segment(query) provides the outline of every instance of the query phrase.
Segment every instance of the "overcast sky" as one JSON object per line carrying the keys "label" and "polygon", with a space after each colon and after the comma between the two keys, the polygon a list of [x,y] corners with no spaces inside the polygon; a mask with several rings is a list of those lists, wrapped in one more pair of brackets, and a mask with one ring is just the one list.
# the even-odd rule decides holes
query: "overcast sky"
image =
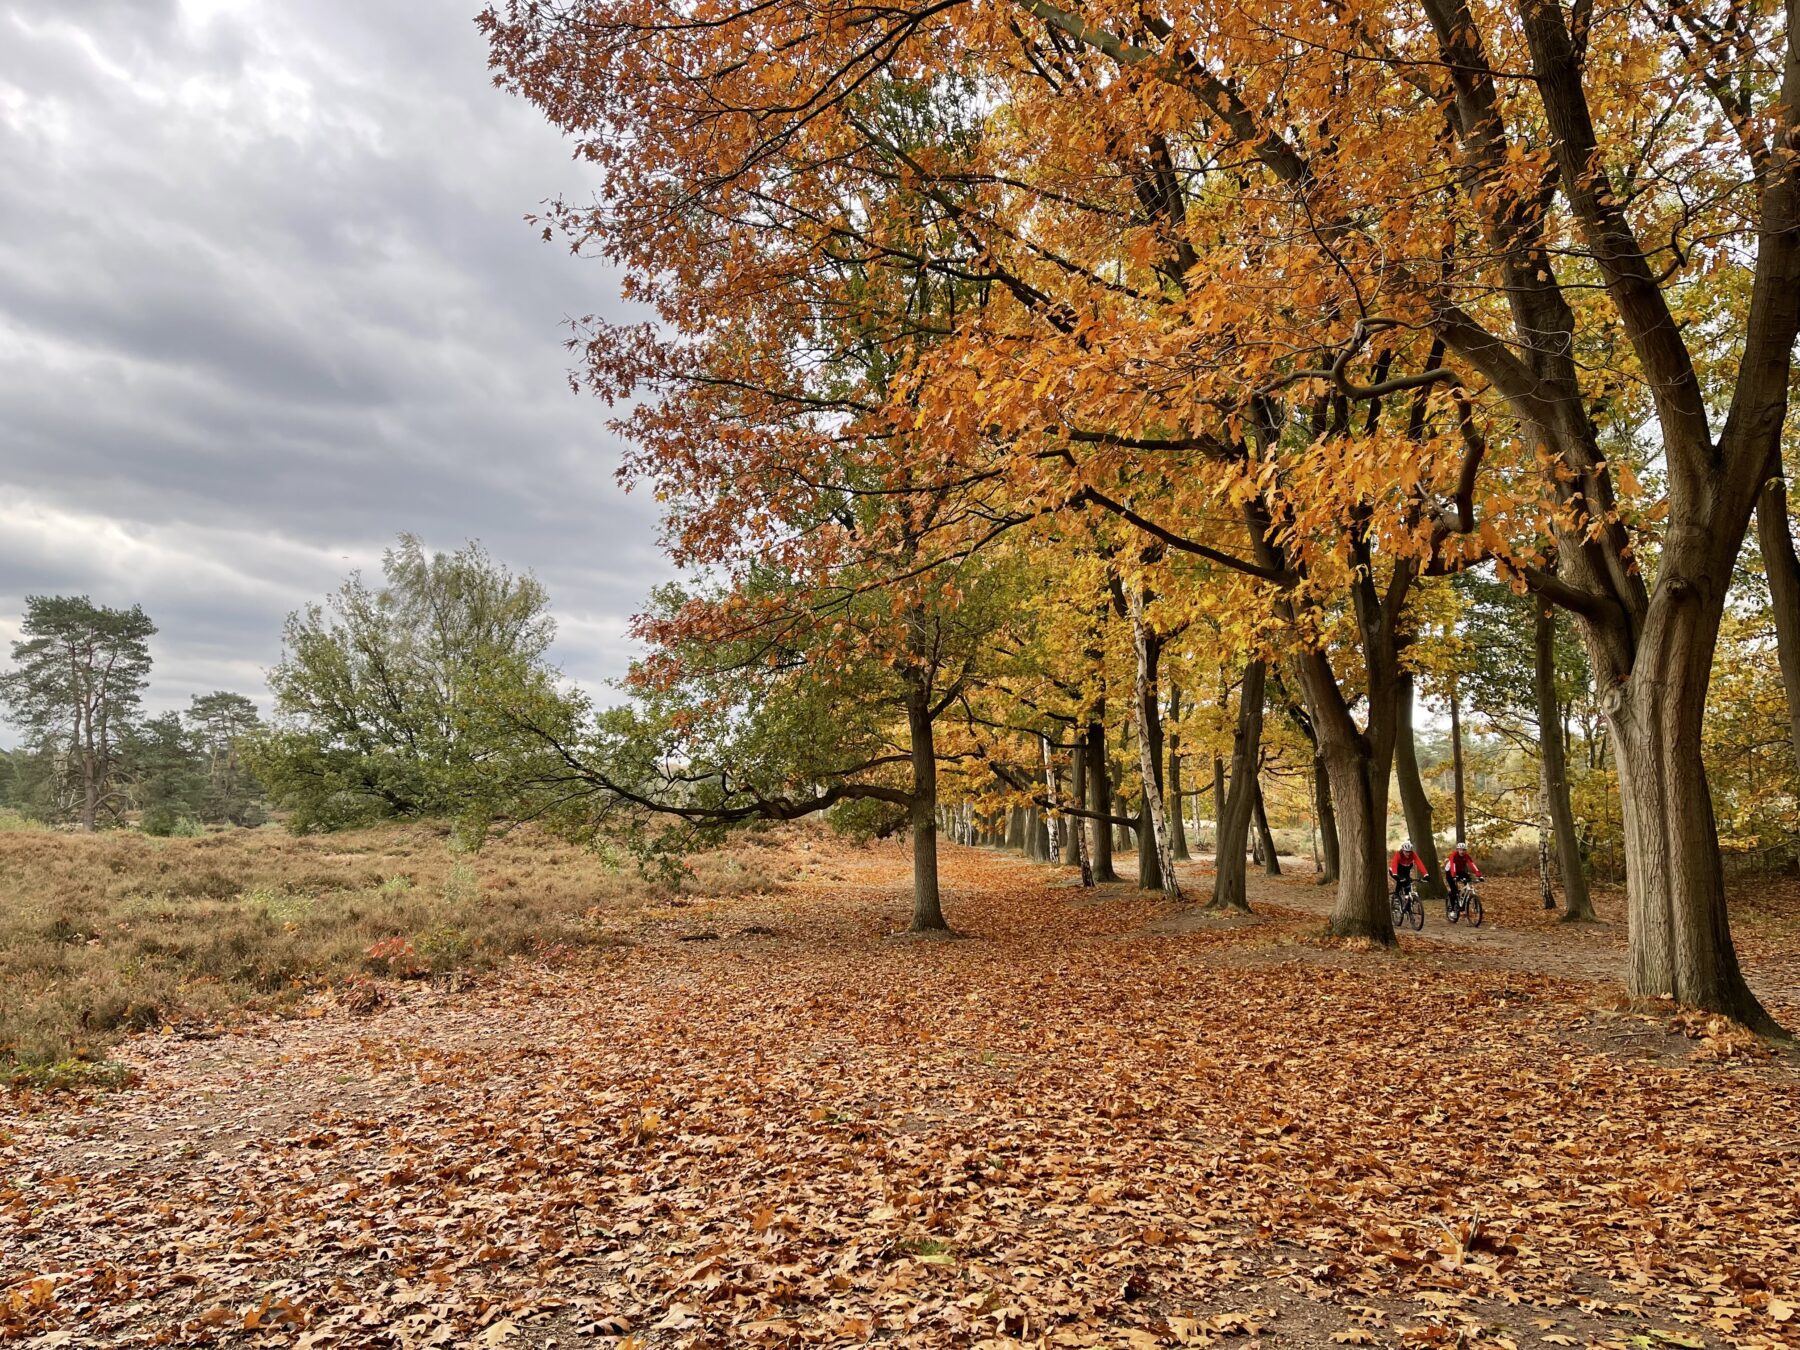
{"label": "overcast sky", "polygon": [[560,626],[558,659],[589,686],[621,673],[630,653],[624,626],[665,566],[654,546],[654,504],[613,485],[617,449],[603,404],[568,392],[563,318],[617,307],[615,281],[604,265],[541,242],[520,218],[548,195],[585,195],[586,184],[559,137],[526,106],[490,86],[472,0],[0,0],[0,640],[12,640],[25,593],[85,593],[107,605],[141,604],[158,625],[151,709],[183,706],[191,693],[227,687],[267,700],[262,673],[277,658],[282,617],[359,566],[375,574],[382,549],[402,530],[446,550],[471,537],[547,585]]}

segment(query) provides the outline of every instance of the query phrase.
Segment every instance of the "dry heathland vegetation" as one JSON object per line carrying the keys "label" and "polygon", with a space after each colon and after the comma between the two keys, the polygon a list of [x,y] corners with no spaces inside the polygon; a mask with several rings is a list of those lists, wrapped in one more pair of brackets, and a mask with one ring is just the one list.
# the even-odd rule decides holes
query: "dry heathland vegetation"
{"label": "dry heathland vegetation", "polygon": [[[1483,928],[1449,927],[1440,909],[1394,953],[1317,937],[1332,897],[1305,877],[1251,879],[1255,916],[1216,919],[1119,885],[1083,893],[1062,872],[989,851],[945,848],[946,913],[969,941],[892,941],[909,912],[907,855],[895,844],[856,849],[811,830],[780,830],[706,862],[691,895],[654,891],[575,852],[521,836],[468,856],[431,831],[394,829],[320,841],[260,833],[195,841],[7,838],[8,988],[24,987],[40,1055],[61,1054],[58,1027],[138,1001],[157,1010],[109,1052],[133,1074],[122,1091],[12,1094],[0,1122],[0,1340],[47,1346],[540,1347],[676,1350],[806,1346],[1005,1347],[1612,1347],[1623,1350],[1800,1344],[1800,1135],[1795,1054],[1719,1019],[1619,999],[1620,897],[1600,894],[1601,925],[1557,925],[1526,880],[1491,882]],[[1752,986],[1791,1025],[1800,1024],[1799,906],[1791,886],[1743,896],[1739,936]],[[397,939],[448,977],[398,979],[366,954]],[[287,1015],[228,1021],[240,1003]],[[137,992],[107,1001],[115,973]]]}
{"label": "dry heathland vegetation", "polygon": [[187,1035],[212,1035],[242,1011],[293,1012],[307,995],[329,990],[353,1001],[381,998],[380,978],[423,979],[491,969],[519,959],[552,960],[614,941],[616,923],[637,909],[691,893],[726,895],[777,887],[754,834],[731,851],[702,857],[674,891],[527,829],[499,837],[478,851],[463,850],[443,827],[387,827],[322,837],[294,837],[277,829],[231,830],[190,838],[153,838],[129,831],[87,835],[24,829],[0,833],[0,1076],[31,1084],[116,1076],[103,1061],[108,1047],[124,1032],[169,1030]]}

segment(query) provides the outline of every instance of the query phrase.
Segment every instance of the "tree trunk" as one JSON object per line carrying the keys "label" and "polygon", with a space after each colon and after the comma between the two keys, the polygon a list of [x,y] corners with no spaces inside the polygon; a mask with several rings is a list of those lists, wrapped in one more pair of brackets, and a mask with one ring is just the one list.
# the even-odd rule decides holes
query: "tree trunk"
{"label": "tree trunk", "polygon": [[1062,801],[1060,776],[1048,737],[1041,737],[1040,741],[1045,775],[1051,837],[1050,844],[1051,862],[1074,865],[1078,860],[1078,850],[1074,839],[1078,831],[1074,828],[1073,819],[1065,815]]}
{"label": "tree trunk", "polygon": [[1171,683],[1169,704],[1169,720],[1172,728],[1166,733],[1168,770],[1167,785],[1167,800],[1171,814],[1172,852],[1176,861],[1191,860],[1185,818],[1185,810],[1181,787],[1181,758],[1179,753],[1180,737],[1174,727],[1178,722],[1181,702],[1179,686]]}
{"label": "tree trunk", "polygon": [[1317,885],[1331,884],[1338,880],[1340,864],[1338,830],[1332,803],[1329,778],[1313,720],[1284,690],[1282,702],[1290,720],[1305,738],[1312,751],[1314,816],[1317,835],[1318,872]]}
{"label": "tree trunk", "polygon": [[1453,677],[1451,684],[1450,699],[1450,713],[1453,771],[1453,808],[1456,843],[1467,843],[1465,776],[1459,686]]}
{"label": "tree trunk", "polygon": [[1114,864],[1112,827],[1104,817],[1113,810],[1106,754],[1104,722],[1095,721],[1088,724],[1084,759],[1088,782],[1088,807],[1096,816],[1089,823],[1091,827],[1090,841],[1095,883],[1111,883],[1119,880]]}
{"label": "tree trunk", "polygon": [[1574,922],[1595,919],[1569,793],[1565,743],[1562,736],[1555,677],[1555,613],[1543,602],[1533,597],[1534,621],[1534,672],[1541,755],[1543,796],[1552,831],[1563,884],[1567,919]]}
{"label": "tree trunk", "polygon": [[1390,632],[1371,633],[1363,644],[1366,726],[1359,729],[1324,651],[1301,652],[1296,660],[1319,750],[1324,759],[1339,842],[1339,867],[1337,894],[1327,928],[1336,937],[1365,937],[1388,946],[1395,941],[1388,887],[1386,817],[1394,738],[1396,661]]}
{"label": "tree trunk", "polygon": [[[1095,883],[1092,863],[1088,843],[1089,835],[1088,822],[1079,816],[1071,816],[1069,823],[1068,836],[1075,863],[1079,868],[1081,885],[1084,889],[1093,887]],[[1071,756],[1072,800],[1077,810],[1081,809],[1086,800],[1085,746],[1077,735]]]}
{"label": "tree trunk", "polygon": [[[1113,828],[1113,848],[1120,853],[1135,848],[1135,837],[1131,827],[1122,823],[1116,823]],[[1123,796],[1115,792],[1111,809],[1114,816],[1121,819],[1128,817],[1128,805]]]}
{"label": "tree trunk", "polygon": [[1135,704],[1146,832],[1152,849],[1160,891],[1171,899],[1180,899],[1180,891],[1174,868],[1170,835],[1161,782],[1161,739],[1157,693],[1157,638],[1150,630],[1144,616],[1144,596],[1141,588],[1135,588],[1130,599],[1136,660],[1136,693]]}
{"label": "tree trunk", "polygon": [[1321,885],[1330,884],[1338,880],[1340,865],[1338,830],[1332,802],[1328,772],[1322,755],[1315,752],[1313,763],[1313,785],[1316,817],[1318,824],[1321,860],[1318,881]]}
{"label": "tree trunk", "polygon": [[[1082,735],[1077,733],[1071,755],[1071,802],[1078,811],[1087,807],[1086,749]],[[1079,815],[1070,818],[1069,845],[1076,862],[1083,866],[1084,885],[1091,884],[1091,854],[1088,846],[1089,822]]]}
{"label": "tree trunk", "polygon": [[96,832],[100,796],[99,789],[99,777],[92,753],[84,751],[81,755],[83,793],[80,820],[81,828],[87,832]]}
{"label": "tree trunk", "polygon": [[1023,807],[1015,806],[1010,809],[1004,844],[1006,849],[1022,852],[1026,849],[1027,843],[1025,811]]}
{"label": "tree trunk", "polygon": [[1034,809],[1031,813],[1033,827],[1031,836],[1032,846],[1030,854],[1031,860],[1046,863],[1054,863],[1056,859],[1048,820],[1044,812]]}
{"label": "tree trunk", "polygon": [[1661,997],[1731,1017],[1760,1032],[1781,1031],[1744,981],[1731,939],[1717,829],[1702,754],[1701,724],[1723,600],[1722,582],[1701,595],[1702,582],[1684,577],[1665,554],[1662,574],[1628,678],[1605,689],[1604,698],[1618,771],[1625,841],[1629,932],[1627,989],[1636,996]]}
{"label": "tree trunk", "polygon": [[1362,746],[1326,741],[1323,747],[1334,813],[1340,833],[1338,896],[1328,925],[1333,935],[1367,937],[1386,944],[1394,941],[1387,872],[1385,791],[1388,778],[1387,765],[1379,764]]}
{"label": "tree trunk", "polygon": [[1442,899],[1445,893],[1436,846],[1432,813],[1418,766],[1414,733],[1414,680],[1411,672],[1403,672],[1396,683],[1395,700],[1395,770],[1406,823],[1423,873],[1418,884],[1420,893],[1428,897]]}
{"label": "tree trunk", "polygon": [[1547,911],[1556,909],[1551,871],[1551,852],[1549,843],[1552,831],[1547,805],[1548,794],[1541,781],[1539,818],[1537,827],[1538,839],[1538,870],[1542,908]]}
{"label": "tree trunk", "polygon": [[[1255,775],[1259,757],[1267,669],[1262,661],[1251,661],[1242,680],[1232,752],[1231,775],[1228,796],[1215,782],[1215,791],[1224,805],[1216,812],[1214,893],[1208,908],[1248,910],[1247,890],[1246,841],[1253,813]],[[1215,756],[1215,778],[1223,773]]]}
{"label": "tree trunk", "polygon": [[911,747],[913,787],[910,809],[913,863],[913,902],[910,932],[950,931],[942,913],[937,862],[937,769],[933,727],[928,688],[921,682],[908,691],[907,707]]}
{"label": "tree trunk", "polygon": [[1272,877],[1279,877],[1281,873],[1277,849],[1269,826],[1264,798],[1259,779],[1254,782],[1253,807],[1253,817],[1260,846],[1265,874]]}
{"label": "tree trunk", "polygon": [[[1758,539],[1768,581],[1777,640],[1778,659],[1784,687],[1793,751],[1800,763],[1800,557],[1797,557],[1788,514],[1788,502],[1784,479],[1775,476],[1767,482],[1757,500],[1756,521]],[[1790,766],[1791,775],[1797,766]]]}
{"label": "tree trunk", "polygon": [[[1213,757],[1213,796],[1214,810],[1213,851],[1216,859],[1221,852],[1220,841],[1222,837],[1221,824],[1226,806],[1228,792],[1223,761],[1216,753]],[[1240,852],[1243,847],[1240,840]]]}
{"label": "tree trunk", "polygon": [[1147,825],[1147,801],[1140,796],[1135,817],[1137,823],[1134,831],[1137,872],[1136,886],[1141,890],[1158,891],[1163,890],[1163,880],[1159,870],[1154,833]]}

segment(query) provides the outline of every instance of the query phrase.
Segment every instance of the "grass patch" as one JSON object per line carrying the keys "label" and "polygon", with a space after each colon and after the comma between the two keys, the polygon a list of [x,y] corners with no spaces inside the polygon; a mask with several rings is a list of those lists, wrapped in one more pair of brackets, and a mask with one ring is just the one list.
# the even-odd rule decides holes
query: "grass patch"
{"label": "grass patch", "polygon": [[87,1090],[109,1090],[125,1086],[135,1078],[134,1071],[116,1061],[66,1059],[47,1063],[13,1063],[0,1066],[0,1084],[18,1091],[41,1093],[56,1093]]}
{"label": "grass patch", "polygon": [[[152,837],[132,830],[89,835],[9,827],[0,822],[0,1064],[0,1079],[32,1086],[101,1077],[106,1048],[127,1032],[219,1023],[244,1010],[280,1012],[311,990],[375,976],[414,978],[493,967],[517,957],[539,960],[613,942],[607,924],[657,897],[635,873],[610,870],[596,855],[524,829],[494,840],[478,852],[455,849],[447,830],[432,826],[384,827],[340,835],[298,838],[275,830],[215,831],[192,837]],[[765,883],[757,868],[702,860],[741,891]]]}
{"label": "grass patch", "polygon": [[901,1240],[898,1245],[900,1250],[926,1261],[935,1261],[946,1263],[953,1259],[951,1246],[948,1242],[930,1237],[918,1236]]}

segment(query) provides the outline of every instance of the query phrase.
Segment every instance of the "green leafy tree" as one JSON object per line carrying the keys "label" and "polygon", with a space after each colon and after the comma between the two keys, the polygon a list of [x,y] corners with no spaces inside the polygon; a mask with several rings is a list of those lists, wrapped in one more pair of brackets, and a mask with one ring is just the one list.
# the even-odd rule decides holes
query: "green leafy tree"
{"label": "green leafy tree", "polygon": [[255,704],[243,695],[227,691],[194,696],[183,719],[205,763],[205,790],[199,806],[202,820],[243,825],[260,824],[264,818],[262,787],[244,760],[246,743],[262,724]]}
{"label": "green leafy tree", "polygon": [[567,833],[626,844],[648,865],[676,870],[683,856],[740,826],[823,813],[837,829],[855,835],[910,833],[914,863],[913,930],[944,930],[936,865],[937,721],[970,687],[1002,613],[1005,578],[991,569],[965,567],[954,603],[944,598],[939,581],[888,585],[893,571],[865,564],[812,583],[765,564],[750,568],[738,583],[693,595],[673,586],[658,589],[638,629],[655,648],[632,672],[633,702],[590,719],[519,710],[519,722],[555,750],[552,771],[534,786],[541,809]]}
{"label": "green leafy tree", "polygon": [[122,745],[138,713],[151,662],[147,641],[157,630],[140,608],[118,609],[95,605],[87,596],[28,596],[21,637],[12,647],[14,670],[0,677],[0,698],[12,722],[22,730],[27,750],[44,760],[48,814],[76,817],[84,830],[95,830],[103,816],[116,816],[126,801],[121,790]]}
{"label": "green leafy tree", "polygon": [[337,828],[387,817],[413,817],[507,810],[505,788],[531,750],[504,710],[561,698],[547,654],[555,629],[544,590],[532,576],[514,574],[473,542],[454,553],[427,554],[417,539],[405,534],[383,559],[384,585],[372,588],[354,574],[322,605],[312,605],[288,618],[282,659],[270,674],[277,720],[248,739],[246,762],[273,800],[292,809],[291,826],[297,830]]}
{"label": "green leafy tree", "polygon": [[121,740],[122,775],[129,801],[138,809],[140,828],[153,835],[167,835],[197,829],[207,789],[205,765],[197,739],[178,713],[170,712],[135,723]]}

